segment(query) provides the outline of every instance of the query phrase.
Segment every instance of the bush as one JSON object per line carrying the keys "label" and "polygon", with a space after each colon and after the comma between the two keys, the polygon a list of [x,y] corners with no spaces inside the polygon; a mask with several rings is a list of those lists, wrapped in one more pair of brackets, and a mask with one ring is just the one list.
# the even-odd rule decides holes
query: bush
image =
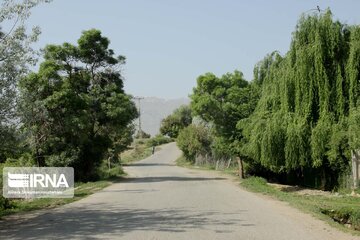
{"label": "bush", "polygon": [[194,162],[197,154],[201,154],[210,152],[211,139],[209,131],[205,126],[201,125],[196,125],[192,124],[187,127],[180,131],[180,132],[177,139],[177,143],[178,147],[182,150],[186,159],[191,161]]}
{"label": "bush", "polygon": [[135,136],[134,138],[137,139],[148,139],[152,136],[151,135],[147,133],[142,130],[140,131],[138,131],[138,132]]}
{"label": "bush", "polygon": [[[4,188],[3,187],[3,168],[6,167],[29,167],[34,166],[35,161],[33,159],[30,154],[26,153],[24,153],[20,158],[16,159],[7,159],[5,163],[0,163],[0,189]],[[0,212],[2,211],[13,207],[12,201],[8,199],[7,199],[0,195]]]}
{"label": "bush", "polygon": [[173,142],[173,139],[159,134],[152,138],[148,140],[147,145],[149,147],[157,146],[160,145],[168,143]]}
{"label": "bush", "polygon": [[103,180],[104,179],[108,179],[117,178],[123,176],[125,174],[121,165],[120,162],[112,163],[111,164],[111,168],[109,169],[108,163],[107,161],[103,161],[99,168],[97,170],[97,174],[99,179]]}

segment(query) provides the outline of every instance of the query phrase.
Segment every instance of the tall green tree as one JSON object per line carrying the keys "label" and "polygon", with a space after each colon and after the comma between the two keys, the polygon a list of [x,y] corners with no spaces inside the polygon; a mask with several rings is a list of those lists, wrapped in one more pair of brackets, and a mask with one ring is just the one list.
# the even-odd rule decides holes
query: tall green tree
{"label": "tall green tree", "polygon": [[233,73],[228,73],[219,78],[212,73],[208,73],[197,78],[197,86],[195,87],[191,96],[191,107],[194,114],[207,122],[211,123],[213,127],[216,141],[215,142],[214,148],[226,155],[236,155],[240,158],[241,174],[242,178],[244,174],[242,165],[243,154],[240,146],[243,139],[242,130],[236,128],[238,121],[242,119],[248,118],[255,108],[259,92],[255,84],[249,84],[243,77],[243,73],[236,71]]}
{"label": "tall green tree", "polygon": [[189,106],[183,105],[176,109],[173,113],[162,120],[160,130],[161,134],[166,135],[172,138],[176,138],[181,130],[191,124],[192,122],[191,110]]}
{"label": "tall green tree", "polygon": [[31,9],[40,3],[45,1],[37,0],[16,1],[14,0],[3,0],[0,6],[0,143],[0,162],[5,161],[6,158],[15,154],[17,142],[17,137],[15,125],[16,119],[16,113],[17,85],[18,81],[28,73],[30,67],[36,63],[36,52],[31,46],[37,39],[40,33],[39,27],[35,27],[30,31],[26,31],[25,22],[30,15]]}
{"label": "tall green tree", "polygon": [[96,175],[96,170],[105,155],[121,150],[128,141],[129,128],[133,129],[131,123],[137,116],[137,111],[131,99],[123,90],[123,79],[119,70],[121,65],[125,64],[125,58],[121,56],[115,56],[113,50],[108,48],[110,41],[101,35],[100,30],[93,30],[84,31],[78,41],[78,46],[67,43],[60,45],[48,45],[44,51],[44,61],[40,66],[39,72],[31,74],[20,82],[21,92],[21,109],[24,128],[30,135],[29,141],[35,158],[40,166],[74,166],[76,178],[80,180],[86,180]]}
{"label": "tall green tree", "polygon": [[272,55],[272,60],[266,62],[265,71],[258,71],[263,82],[261,98],[253,115],[248,119],[246,129],[246,151],[249,156],[266,168],[275,173],[296,173],[298,183],[314,185],[329,189],[338,184],[338,178],[349,171],[350,150],[357,147],[351,143],[358,141],[358,137],[354,137],[354,141],[348,138],[352,134],[347,134],[350,129],[358,136],[357,129],[350,126],[355,126],[357,108],[359,69],[359,42],[358,27],[349,27],[337,21],[333,21],[331,12],[329,10],[322,14],[302,16],[294,32],[289,52],[282,56],[276,53]]}

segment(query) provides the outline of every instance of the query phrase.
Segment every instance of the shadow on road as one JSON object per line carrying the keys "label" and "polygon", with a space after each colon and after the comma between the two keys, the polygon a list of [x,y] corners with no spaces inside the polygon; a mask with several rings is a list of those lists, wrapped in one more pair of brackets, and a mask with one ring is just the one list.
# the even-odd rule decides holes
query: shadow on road
{"label": "shadow on road", "polygon": [[133,183],[149,183],[158,182],[177,181],[208,181],[217,180],[215,181],[222,180],[226,180],[226,178],[214,177],[216,178],[197,177],[185,177],[167,176],[156,176],[152,177],[136,177],[132,178],[130,177],[125,180]]}
{"label": "shadow on road", "polygon": [[[106,239],[108,235],[119,237],[127,233],[134,231],[150,231],[173,232],[184,232],[196,229],[206,229],[210,226],[229,226],[236,225],[240,227],[251,227],[255,224],[246,223],[239,217],[243,211],[238,212],[224,213],[213,211],[199,212],[181,209],[161,209],[155,210],[133,209],[124,209],[114,208],[108,205],[102,204],[91,204],[92,211],[85,207],[72,210],[62,211],[58,211],[44,214],[24,222],[18,223],[2,223],[0,226],[0,236],[4,236],[4,239],[48,239],[52,238],[61,239],[71,239],[75,238],[88,239],[92,239],[99,234]],[[227,228],[222,231],[216,231],[218,234],[232,232]],[[93,210],[94,207],[99,210]]]}
{"label": "shadow on road", "polygon": [[150,166],[148,167],[157,166],[176,166],[175,164],[171,164],[159,163],[135,163],[131,164],[125,164],[122,166],[138,167],[145,167]]}

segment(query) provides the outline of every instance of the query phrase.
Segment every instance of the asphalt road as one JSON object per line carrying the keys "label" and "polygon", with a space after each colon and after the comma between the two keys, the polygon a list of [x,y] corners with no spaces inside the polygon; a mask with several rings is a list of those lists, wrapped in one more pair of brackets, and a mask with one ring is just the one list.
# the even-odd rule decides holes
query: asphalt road
{"label": "asphalt road", "polygon": [[186,169],[175,166],[174,162],[181,153],[173,143],[162,147],[161,151],[144,160],[126,168],[130,178],[124,182],[116,183],[105,189],[82,200],[51,210],[45,210],[23,215],[15,215],[0,223],[0,239],[113,239],[146,240],[165,239],[204,240],[217,239],[230,240],[234,239],[291,240],[343,240],[360,238],[337,231],[326,224],[294,209],[283,203],[256,194],[250,193],[240,188],[237,183],[213,172]]}

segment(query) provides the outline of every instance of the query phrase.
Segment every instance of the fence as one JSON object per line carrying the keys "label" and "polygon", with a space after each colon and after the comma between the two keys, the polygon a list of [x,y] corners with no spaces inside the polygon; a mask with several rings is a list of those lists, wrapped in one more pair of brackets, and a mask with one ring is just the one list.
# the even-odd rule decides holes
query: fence
{"label": "fence", "polygon": [[235,166],[236,162],[232,160],[234,159],[232,158],[216,158],[211,155],[205,154],[207,155],[204,155],[198,154],[195,159],[195,165],[198,166],[203,166],[207,165],[208,166],[212,166],[217,170],[224,170],[230,167]]}

